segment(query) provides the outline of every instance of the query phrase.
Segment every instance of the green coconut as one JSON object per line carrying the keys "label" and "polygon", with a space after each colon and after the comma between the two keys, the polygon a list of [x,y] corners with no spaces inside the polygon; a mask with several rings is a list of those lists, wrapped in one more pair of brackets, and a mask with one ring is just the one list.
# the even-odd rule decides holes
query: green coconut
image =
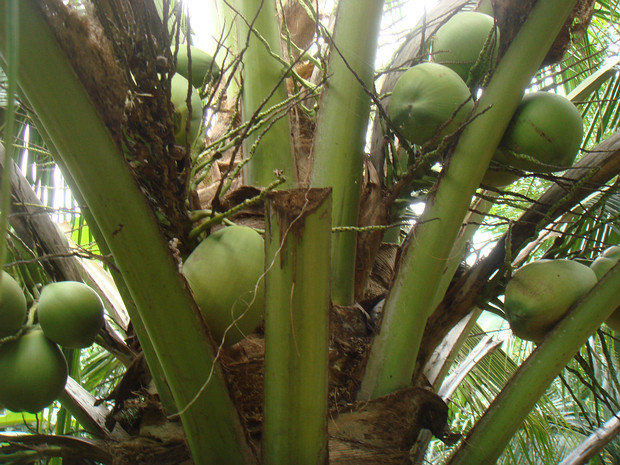
{"label": "green coconut", "polygon": [[422,63],[408,69],[398,80],[393,90],[389,108],[390,118],[402,135],[414,144],[423,145],[434,137],[439,131],[441,126],[450,121],[442,130],[436,141],[458,129],[465,121],[473,108],[473,104],[469,90],[467,86],[457,73],[445,66],[435,63]]}
{"label": "green coconut", "polygon": [[23,411],[35,413],[47,406],[59,396],[64,388],[67,378],[68,371],[65,357],[57,345],[45,337],[44,333],[38,327],[16,339],[5,343],[0,348],[0,403],[9,409],[18,412]]}
{"label": "green coconut", "polygon": [[494,15],[494,11],[493,2],[490,0],[481,0],[476,7],[476,11],[487,14],[492,16]]}
{"label": "green coconut", "polygon": [[612,329],[617,332],[620,332],[620,307],[615,310],[607,320],[605,320],[606,325]]}
{"label": "green coconut", "polygon": [[500,146],[506,150],[496,152],[496,160],[517,168],[539,173],[544,173],[563,170],[571,166],[575,159],[579,150],[583,136],[583,122],[580,114],[576,107],[566,98],[558,94],[547,92],[537,92],[526,94],[513,116],[508,128],[503,137]]}
{"label": "green coconut", "polygon": [[515,181],[520,178],[520,175],[511,170],[503,164],[493,160],[488,168],[482,181],[483,185],[499,188],[507,186],[511,184]]}
{"label": "green coconut", "polygon": [[183,272],[189,284],[196,302],[204,316],[214,340],[219,344],[226,333],[225,345],[231,345],[239,341],[258,327],[263,319],[264,295],[264,279],[260,279],[264,270],[264,240],[254,229],[242,226],[230,226],[219,230],[203,240],[189,256],[183,265]]}
{"label": "green coconut", "polygon": [[54,342],[68,348],[82,348],[91,346],[104,323],[104,315],[103,304],[97,293],[84,283],[72,281],[65,281],[49,284],[43,287],[38,303],[37,311],[39,323],[46,336]]}
{"label": "green coconut", "polygon": [[[497,59],[499,39],[499,29],[495,26],[493,17],[479,12],[468,11],[459,13],[455,15],[436,31],[432,44],[432,61],[447,66],[456,72],[465,82],[476,83],[488,72],[493,62]],[[479,66],[474,69],[470,79],[470,73],[481,55],[485,50],[485,43],[487,52],[486,57],[481,58]]]}
{"label": "green coconut", "polygon": [[26,318],[27,314],[27,303],[23,292],[17,281],[4,271],[2,271],[1,285],[0,290],[0,339],[16,333],[20,329]]}
{"label": "green coconut", "polygon": [[[220,71],[219,66],[213,61],[213,56],[201,49],[194,46],[190,46],[192,74],[192,85],[196,88],[201,88],[204,83],[208,83],[219,77]],[[180,44],[177,56],[177,65],[176,72],[189,80],[189,60],[186,44]]]}
{"label": "green coconut", "polygon": [[[612,246],[607,249],[591,263],[590,267],[595,273],[599,281],[620,259],[620,246]],[[620,331],[620,308],[619,306],[605,322],[609,327],[618,332]]]}
{"label": "green coconut", "polygon": [[511,184],[519,178],[519,176],[509,171],[493,168],[490,167],[485,174],[481,184],[486,185],[491,187],[500,188],[505,187]]}
{"label": "green coconut", "polygon": [[177,144],[185,146],[187,119],[189,111],[187,104],[188,87],[191,87],[191,108],[189,141],[191,145],[197,137],[199,133],[203,117],[202,110],[202,103],[198,94],[195,88],[189,86],[188,80],[180,74],[176,74],[172,76],[171,85],[171,100],[175,109],[174,117],[175,133],[175,140]]}
{"label": "green coconut", "polygon": [[596,275],[592,269],[585,265],[571,260],[555,259],[557,260],[540,260],[527,264],[516,271],[506,286],[504,305],[506,317],[514,334],[522,339],[539,342],[566,313],[572,304],[588,292],[597,282]]}
{"label": "green coconut", "polygon": [[620,260],[620,246],[613,246],[608,248],[604,251],[591,263],[590,267],[594,271],[596,275],[599,280]]}

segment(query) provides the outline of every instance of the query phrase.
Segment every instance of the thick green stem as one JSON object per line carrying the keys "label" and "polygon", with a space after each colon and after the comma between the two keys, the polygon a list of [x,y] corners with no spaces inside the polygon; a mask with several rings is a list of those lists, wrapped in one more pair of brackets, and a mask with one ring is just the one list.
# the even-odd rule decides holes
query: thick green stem
{"label": "thick green stem", "polygon": [[[374,64],[384,0],[340,0],[336,17],[336,23],[327,71],[329,77],[321,98],[313,155],[314,163],[311,180],[312,187],[333,187],[333,226],[353,226],[357,225],[366,133],[368,121],[370,101],[369,92],[373,90]],[[336,304],[347,305],[353,304],[356,242],[356,232],[340,232],[334,236],[332,243],[332,298]]]}
{"label": "thick green stem", "polygon": [[265,369],[265,406],[262,448],[264,465],[312,465],[328,463],[327,442],[328,336],[330,296],[331,189],[297,189],[268,194],[266,214],[266,262]]}
{"label": "thick green stem", "polygon": [[[242,17],[235,19],[238,37],[237,49],[240,51],[247,46],[243,53],[242,84],[242,114],[244,121],[251,121],[261,112],[286,100],[288,95],[283,75],[285,67],[274,55],[281,56],[279,24],[274,0],[236,0],[237,8]],[[287,116],[273,123],[266,132],[259,131],[248,136],[244,142],[244,157],[253,157],[244,167],[244,183],[265,187],[276,179],[275,170],[282,171],[288,180],[283,187],[293,187],[296,175],[290,137],[290,123]]]}
{"label": "thick green stem", "polygon": [[[136,304],[134,315],[140,315],[146,330],[137,336],[151,341],[177,405],[182,409],[181,416],[194,461],[200,464],[242,464],[255,463],[237,413],[218,367],[211,375],[214,364],[214,349],[202,319],[168,246],[160,231],[155,217],[131,175],[123,154],[115,144],[34,1],[21,1],[20,20],[18,82],[51,139],[85,199],[111,251]],[[6,53],[5,30],[0,30],[0,56]],[[7,14],[7,0],[0,0],[0,18]]]}
{"label": "thick green stem", "polygon": [[[439,285],[432,308],[436,309],[444,296],[454,275],[466,254],[466,249],[471,242],[483,219],[493,206],[493,202],[484,198],[480,198],[472,204],[472,210],[466,217],[459,235],[447,260],[446,267]],[[454,359],[460,350],[476,320],[474,317],[467,325],[463,326],[461,335],[450,340],[449,350],[440,354],[435,353],[438,357],[434,360],[432,365],[418,367],[436,389],[440,387]],[[494,199],[497,195],[489,192],[488,195]],[[474,310],[474,314],[479,315],[480,310]]]}
{"label": "thick green stem", "polygon": [[384,314],[381,329],[373,344],[360,394],[361,400],[385,395],[409,384],[414,368],[426,321],[432,311],[443,270],[473,195],[481,181],[504,132],[522,97],[523,89],[527,86],[575,4],[575,0],[540,0],[507,51],[497,68],[477,107],[475,119],[466,127],[452,156],[440,179],[434,198],[430,198],[419,222],[405,244],[400,267],[384,307]]}
{"label": "thick green stem", "polygon": [[572,307],[566,317],[562,319],[508,381],[506,385],[468,435],[450,461],[448,465],[491,464],[495,463],[510,439],[522,424],[525,418],[552,381],[572,357],[601,324],[620,304],[620,266],[615,266],[600,281],[598,285]]}
{"label": "thick green stem", "polygon": [[[5,69],[7,78],[7,100],[6,123],[3,140],[6,147],[6,156],[12,159],[15,122],[15,96],[17,84],[17,74],[15,71],[16,64],[18,60],[18,45],[15,39],[18,33],[19,21],[19,16],[18,2],[14,0],[8,2],[6,14],[2,20],[4,23],[3,40],[6,41],[6,63],[13,66],[11,68]],[[6,247],[6,235],[8,228],[8,220],[11,209],[11,185],[9,181],[11,174],[11,163],[5,163],[6,167],[2,174],[2,183],[0,201],[0,270],[4,264]]]}
{"label": "thick green stem", "polygon": [[[468,245],[472,242],[474,236],[486,214],[489,212],[494,203],[489,200],[478,198],[472,205],[471,212],[465,217],[459,233],[446,260],[445,268],[440,281],[438,287],[432,307],[432,311],[437,307],[443,298],[453,278],[455,273],[465,257]],[[497,196],[493,193],[486,193],[489,197],[494,198]]]}

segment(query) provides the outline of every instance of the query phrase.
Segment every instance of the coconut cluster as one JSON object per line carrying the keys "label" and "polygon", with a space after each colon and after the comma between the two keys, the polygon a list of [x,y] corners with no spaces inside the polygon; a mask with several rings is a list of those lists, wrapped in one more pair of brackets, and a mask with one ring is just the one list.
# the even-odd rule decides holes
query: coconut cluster
{"label": "coconut cluster", "polygon": [[[171,101],[174,107],[175,142],[180,145],[185,146],[186,133],[189,118],[189,139],[190,146],[197,137],[199,133],[202,120],[202,104],[199,95],[195,88],[189,85],[189,81],[179,73],[173,75],[171,82]],[[190,95],[191,109],[191,115],[187,102],[188,91]]]}
{"label": "coconut cluster", "polygon": [[25,296],[20,285],[10,275],[3,271],[0,298],[0,393],[0,405],[14,411],[38,412],[57,398],[64,388],[68,374],[67,363],[59,345],[69,348],[83,348],[92,345],[104,322],[103,305],[97,293],[83,283],[70,281],[52,283],[43,287],[36,306],[37,324],[27,325],[27,305]]}
{"label": "coconut cluster", "polygon": [[[588,266],[575,261],[562,259],[547,260],[543,259],[526,264],[515,272],[505,288],[504,309],[506,317],[514,334],[525,340],[540,342],[546,335],[564,316],[575,302],[582,297],[613,267],[620,261],[620,246],[612,246],[602,253]],[[620,331],[620,307],[604,322],[615,331]]]}
{"label": "coconut cluster", "polygon": [[[391,98],[389,112],[390,119],[399,134],[415,145],[435,148],[446,137],[456,133],[466,124],[474,107],[474,97],[484,80],[492,71],[496,61],[500,33],[491,16],[478,12],[462,12],[455,15],[436,32],[431,42],[430,61],[418,64],[405,71],[395,85]],[[489,186],[502,187],[515,181],[522,170],[538,173],[548,173],[564,170],[572,165],[578,153],[583,136],[583,123],[579,110],[563,96],[550,92],[527,93],[514,114],[482,183]]]}

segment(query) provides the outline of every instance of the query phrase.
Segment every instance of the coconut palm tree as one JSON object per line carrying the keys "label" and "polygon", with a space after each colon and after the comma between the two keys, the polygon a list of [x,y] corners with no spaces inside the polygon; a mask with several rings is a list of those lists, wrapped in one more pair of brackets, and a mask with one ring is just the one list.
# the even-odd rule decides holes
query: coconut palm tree
{"label": "coconut palm tree", "polygon": [[[84,281],[97,291],[106,309],[106,322],[91,349],[63,349],[70,375],[58,401],[42,415],[6,413],[2,425],[24,434],[0,435],[0,459],[8,464],[62,459],[82,463],[424,463],[587,463],[578,444],[603,426],[602,435],[591,437],[600,463],[612,463],[618,452],[612,441],[619,396],[615,332],[604,323],[620,303],[620,269],[612,268],[536,345],[512,337],[505,320],[503,293],[514,269],[535,259],[572,259],[589,265],[608,245],[617,244],[618,105],[620,90],[616,50],[618,14],[610,1],[545,0],[533,2],[442,0],[409,31],[400,27],[407,2],[400,0],[339,0],[331,12],[329,2],[218,0],[211,9],[218,18],[217,46],[206,59],[191,45],[193,25],[178,2],[0,0],[0,54],[4,78],[1,232],[5,269],[20,282],[30,305],[36,303],[41,287],[52,281]],[[394,114],[395,84],[406,70],[439,54],[430,45],[435,32],[461,10],[474,9],[494,15],[499,37],[491,27],[474,67],[465,84],[471,104],[462,122],[445,121],[431,140],[413,145]],[[526,90],[556,92],[574,102],[583,117],[584,134],[577,163],[560,173],[502,166],[516,182],[500,187],[485,175]],[[188,269],[193,253],[233,229],[231,225],[253,228],[265,238],[259,254],[241,238],[225,251],[210,249],[197,273],[219,283],[205,302]],[[375,66],[383,29],[399,44],[386,66]],[[247,294],[241,284],[253,258],[265,253]],[[223,295],[244,302],[244,310],[230,319],[230,304],[217,313]],[[52,183],[65,183],[72,195],[61,202],[47,193]],[[254,308],[264,309],[264,324],[243,329]],[[37,323],[35,305],[22,332]],[[61,232],[48,213],[67,228]]]}

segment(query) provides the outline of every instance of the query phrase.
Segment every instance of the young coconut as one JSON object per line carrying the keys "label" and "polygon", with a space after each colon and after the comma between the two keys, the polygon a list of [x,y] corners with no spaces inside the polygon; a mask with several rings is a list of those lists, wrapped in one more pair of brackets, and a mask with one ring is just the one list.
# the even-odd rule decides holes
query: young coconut
{"label": "young coconut", "polygon": [[49,284],[43,287],[38,303],[37,311],[39,323],[46,336],[54,342],[68,348],[83,348],[91,346],[104,323],[104,315],[103,304],[97,293],[84,283],[72,281],[64,281]]}
{"label": "young coconut", "polygon": [[[194,46],[190,46],[192,75],[191,83],[194,88],[199,89],[206,83],[218,78],[220,73],[220,68],[214,61],[212,56],[206,52]],[[177,65],[176,72],[189,81],[189,58],[186,44],[180,44],[177,56]],[[174,53],[174,46],[171,51]]]}
{"label": "young coconut", "polygon": [[2,271],[0,294],[0,339],[14,334],[20,329],[26,318],[27,314],[27,303],[23,292],[20,286],[14,278],[4,271]]}
{"label": "young coconut", "polygon": [[422,145],[431,140],[445,123],[449,122],[436,139],[437,143],[445,136],[457,130],[465,121],[473,108],[473,102],[468,88],[462,79],[454,71],[447,67],[436,63],[422,63],[412,67],[401,76],[394,87],[391,98],[389,110],[390,118],[401,133],[411,142],[418,145]]}
{"label": "young coconut", "polygon": [[504,304],[506,317],[514,334],[522,339],[537,342],[541,341],[552,328],[566,313],[572,304],[588,292],[597,282],[596,274],[587,266],[572,260],[556,259],[554,260],[539,260],[527,264],[516,271],[506,286]]}
{"label": "young coconut", "polygon": [[177,144],[185,146],[186,136],[187,117],[189,112],[187,104],[187,100],[188,88],[191,88],[191,107],[190,126],[189,141],[191,145],[197,137],[199,133],[203,117],[202,108],[202,103],[198,94],[194,88],[189,86],[189,82],[181,74],[176,74],[172,76],[171,85],[171,100],[175,109],[174,117],[175,131],[175,140]]}
{"label": "young coconut", "polygon": [[508,128],[503,137],[500,147],[508,150],[498,150],[495,155],[495,159],[500,162],[521,169],[539,173],[546,173],[566,169],[572,165],[576,157],[580,147],[583,135],[583,122],[580,114],[576,107],[566,98],[558,94],[547,92],[537,92],[526,94],[513,116]]}
{"label": "young coconut", "polygon": [[34,413],[38,412],[55,400],[61,393],[64,388],[68,374],[67,364],[64,355],[57,345],[47,339],[41,329],[36,328],[14,340],[6,342],[0,346],[0,403],[10,410],[18,412],[24,411]]}
{"label": "young coconut", "polygon": [[[497,58],[499,41],[499,29],[495,26],[493,17],[479,12],[468,11],[456,14],[437,30],[433,39],[431,55],[433,61],[445,65],[453,70],[466,82],[471,85],[476,85],[488,71]],[[479,61],[479,66],[473,66]]]}
{"label": "young coconut", "polygon": [[494,12],[493,1],[489,0],[480,0],[477,6],[476,7],[476,11],[482,13],[492,16],[494,15]]}
{"label": "young coconut", "polygon": [[611,246],[605,250],[591,263],[590,268],[594,271],[596,275],[599,280],[620,260],[620,246]]}
{"label": "young coconut", "polygon": [[261,277],[264,270],[264,240],[254,229],[243,226],[229,226],[215,232],[202,241],[188,257],[183,266],[183,272],[189,284],[196,302],[204,316],[215,342],[219,345],[225,336],[225,346],[231,345],[239,341],[258,327],[263,318],[264,296],[264,281]]}
{"label": "young coconut", "polygon": [[[607,249],[591,263],[590,267],[595,273],[599,281],[620,259],[620,246],[612,246]],[[620,332],[620,308],[619,306],[605,322],[610,328],[617,332]]]}
{"label": "young coconut", "polygon": [[483,185],[500,188],[510,185],[515,181],[520,178],[520,175],[509,169],[510,168],[494,159],[488,168],[482,181]]}

